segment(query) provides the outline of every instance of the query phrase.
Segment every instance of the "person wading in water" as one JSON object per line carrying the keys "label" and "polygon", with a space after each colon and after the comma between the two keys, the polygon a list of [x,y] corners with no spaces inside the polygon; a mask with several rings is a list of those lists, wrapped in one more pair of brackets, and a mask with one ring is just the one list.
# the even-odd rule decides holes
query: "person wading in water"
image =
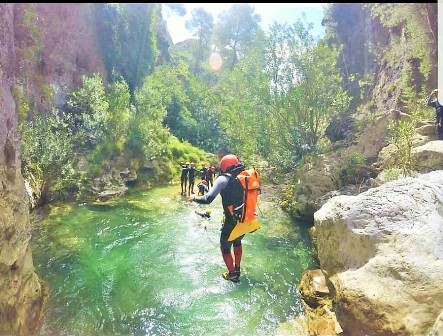
{"label": "person wading in water", "polygon": [[181,164],[181,169],[182,167],[181,174],[181,195],[186,195],[187,189],[188,174],[189,170],[189,165],[190,163],[188,162],[187,161],[185,165],[182,161]]}
{"label": "person wading in water", "polygon": [[[200,196],[191,196],[188,200],[201,204],[210,204],[219,193],[222,198],[224,217],[220,237],[220,248],[227,270],[222,275],[225,280],[229,280],[233,282],[240,282],[240,266],[242,255],[242,240],[244,235],[237,238],[232,241],[227,241],[236,223],[236,221],[228,208],[233,206],[233,179],[244,169],[244,165],[240,163],[238,157],[232,154],[228,154],[223,157],[219,164],[221,173],[216,179],[207,194]],[[233,247],[234,258],[230,249]]]}

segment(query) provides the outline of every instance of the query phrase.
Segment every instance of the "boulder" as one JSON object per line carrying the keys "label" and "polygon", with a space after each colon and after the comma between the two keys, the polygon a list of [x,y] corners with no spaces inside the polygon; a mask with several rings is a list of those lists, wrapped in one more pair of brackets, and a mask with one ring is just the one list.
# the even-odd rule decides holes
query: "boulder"
{"label": "boulder", "polygon": [[443,141],[439,140],[434,140],[436,141],[431,141],[421,146],[412,149],[412,153],[415,159],[416,165],[416,170],[420,172],[426,172],[434,170],[439,170],[443,169]]}
{"label": "boulder", "polygon": [[338,320],[346,335],[390,335],[423,335],[430,332],[443,308],[443,171],[435,171],[415,178],[410,177],[392,181],[355,196],[341,196],[333,197],[314,214],[318,254],[321,269],[325,271],[334,287],[334,309]]}

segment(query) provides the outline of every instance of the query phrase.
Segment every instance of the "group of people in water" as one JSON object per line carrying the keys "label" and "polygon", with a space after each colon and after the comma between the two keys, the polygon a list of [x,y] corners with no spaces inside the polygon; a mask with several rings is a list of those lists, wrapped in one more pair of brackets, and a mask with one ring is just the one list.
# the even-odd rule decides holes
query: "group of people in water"
{"label": "group of people in water", "polygon": [[209,167],[203,162],[201,169],[197,170],[194,162],[180,162],[181,168],[181,195],[188,196],[195,194],[194,189],[195,181],[196,177],[200,177],[200,181],[197,185],[198,191],[198,195],[200,196],[205,194],[209,191],[209,187],[213,186],[214,176],[217,170],[214,166]]}

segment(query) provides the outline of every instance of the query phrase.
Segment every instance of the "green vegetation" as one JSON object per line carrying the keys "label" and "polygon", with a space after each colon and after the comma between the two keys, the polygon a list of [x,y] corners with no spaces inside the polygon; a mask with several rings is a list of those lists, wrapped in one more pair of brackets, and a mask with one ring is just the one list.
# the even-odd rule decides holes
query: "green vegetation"
{"label": "green vegetation", "polygon": [[[81,85],[68,96],[66,104],[58,110],[58,122],[47,129],[40,125],[38,115],[48,115],[56,91],[51,84],[41,83],[40,89],[47,111],[37,111],[37,105],[27,96],[20,84],[13,89],[23,135],[24,169],[40,176],[50,173],[63,180],[61,168],[52,172],[47,164],[38,163],[39,169],[30,169],[37,163],[32,142],[48,133],[69,140],[66,145],[54,141],[55,150],[48,145],[41,145],[42,157],[47,157],[45,151],[58,152],[59,164],[81,162],[76,168],[82,183],[105,174],[114,176],[125,168],[134,169],[142,182],[169,182],[178,176],[180,160],[216,164],[218,153],[235,152],[246,162],[264,159],[275,173],[293,173],[295,168],[331,148],[323,134],[331,119],[340,113],[352,111],[368,115],[359,124],[375,119],[383,100],[407,111],[413,117],[393,123],[391,142],[397,146],[399,155],[396,165],[406,172],[414,168],[410,152],[415,121],[425,111],[418,111],[432,70],[432,61],[419,32],[426,17],[426,6],[415,4],[330,4],[326,14],[327,38],[319,40],[311,34],[312,25],[303,18],[292,24],[274,24],[265,32],[260,27],[260,18],[249,4],[236,4],[220,14],[216,25],[210,14],[201,9],[195,10],[186,25],[196,38],[170,47],[160,4],[115,4],[92,4],[98,40],[107,72],[106,80],[95,73],[84,76]],[[390,29],[391,38],[383,45],[359,32],[349,32],[349,25],[365,15],[372,15],[381,26]],[[354,154],[344,164],[346,182],[352,180],[364,158],[359,154]],[[31,10],[25,21],[30,36],[40,39]],[[214,44],[221,55],[221,69],[212,68],[209,59]],[[376,85],[378,79],[373,70],[381,67],[392,69],[390,78]],[[184,14],[182,6],[169,5],[170,9]],[[342,42],[352,38],[357,43],[351,46]],[[68,178],[65,186],[71,186]]]}
{"label": "green vegetation", "polygon": [[353,152],[345,158],[344,166],[342,170],[342,175],[340,178],[341,183],[345,185],[346,184],[351,184],[358,185],[363,182],[364,182],[358,174],[358,171],[361,166],[365,164],[365,159],[364,155],[360,152]]}
{"label": "green vegetation", "polygon": [[383,171],[383,174],[387,181],[393,181],[405,176],[405,175],[402,174],[402,170],[398,168],[388,168]]}
{"label": "green vegetation", "polygon": [[409,114],[401,116],[397,119],[392,121],[390,126],[391,135],[389,141],[396,146],[397,150],[395,156],[394,166],[390,168],[399,168],[404,176],[409,176],[414,169],[415,165],[414,157],[411,152],[413,145],[413,138],[415,133],[417,122],[422,119],[425,119],[428,114],[429,108],[423,104],[424,99],[423,94],[416,97],[415,93],[410,89],[405,91],[404,95],[407,105],[410,109]]}
{"label": "green vegetation", "polygon": [[144,77],[153,72],[155,63],[159,55],[157,41],[155,37],[157,20],[157,10],[160,5],[151,3],[147,4],[137,3],[122,4],[120,3],[99,3],[94,4],[99,45],[101,49],[108,72],[110,78],[115,71],[123,77],[129,86],[131,94],[143,81]]}
{"label": "green vegetation", "polygon": [[75,91],[68,99],[65,111],[72,118],[71,131],[77,135],[78,142],[76,147],[82,147],[84,143],[87,148],[93,148],[93,146],[102,142],[105,138],[104,130],[106,117],[109,113],[109,104],[106,99],[104,84],[100,76],[96,74],[91,77],[84,76],[82,86]]}
{"label": "green vegetation", "polygon": [[21,22],[21,25],[23,29],[27,34],[28,39],[26,44],[22,46],[18,50],[20,56],[20,60],[25,63],[40,62],[39,58],[39,54],[43,48],[43,42],[44,34],[41,28],[38,24],[38,17],[34,8],[35,4],[29,3],[24,5],[24,9],[23,18]]}
{"label": "green vegetation", "polygon": [[383,59],[392,66],[401,68],[407,66],[402,71],[411,71],[412,60],[416,60],[417,68],[420,72],[423,78],[428,78],[430,74],[432,66],[432,60],[429,54],[430,46],[433,42],[432,34],[433,33],[428,24],[428,14],[426,4],[410,3],[389,3],[383,4],[377,3],[365,4],[370,10],[372,16],[376,16],[384,26],[392,29],[395,33],[391,35],[392,40],[390,44],[391,48],[384,50]]}
{"label": "green vegetation", "polygon": [[68,126],[70,122],[67,117],[60,117],[58,110],[53,110],[52,113],[46,116],[40,115],[33,120],[24,122],[20,125],[20,129],[22,146],[22,156],[23,174],[28,180],[33,182],[34,190],[42,203],[46,202],[49,191],[76,189],[76,174],[73,168],[73,159],[72,155],[73,145],[73,138]]}

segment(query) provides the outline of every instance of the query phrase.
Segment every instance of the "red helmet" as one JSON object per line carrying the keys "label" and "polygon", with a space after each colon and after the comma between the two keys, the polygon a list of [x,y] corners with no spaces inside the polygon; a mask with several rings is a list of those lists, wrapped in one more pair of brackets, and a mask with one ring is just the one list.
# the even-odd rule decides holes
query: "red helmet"
{"label": "red helmet", "polygon": [[221,159],[221,160],[219,164],[220,166],[220,170],[223,172],[225,172],[230,168],[238,164],[239,162],[239,161],[236,155],[230,154],[226,155]]}

